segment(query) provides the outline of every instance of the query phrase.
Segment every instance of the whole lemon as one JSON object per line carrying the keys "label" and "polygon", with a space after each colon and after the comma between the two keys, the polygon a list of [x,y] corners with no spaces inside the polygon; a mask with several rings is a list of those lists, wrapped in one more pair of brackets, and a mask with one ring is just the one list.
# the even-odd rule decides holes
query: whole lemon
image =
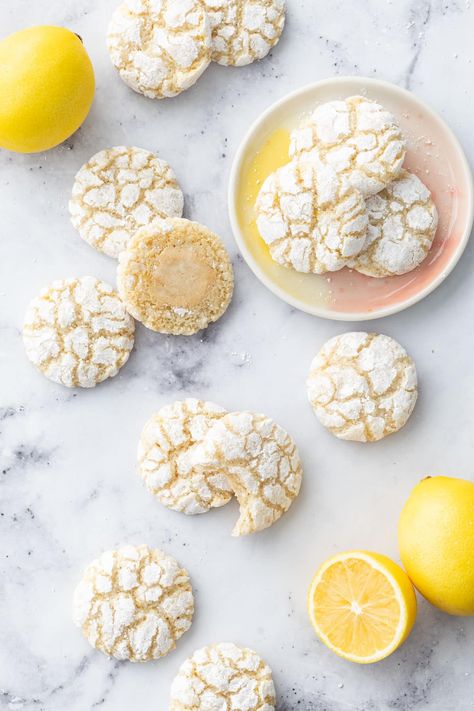
{"label": "whole lemon", "polygon": [[463,479],[439,476],[423,479],[412,491],[402,511],[399,522],[399,543],[402,562],[411,580],[423,596],[431,603],[445,612],[455,615],[474,615],[474,483]]}
{"label": "whole lemon", "polygon": [[16,32],[0,42],[0,147],[23,153],[43,151],[58,145],[76,131],[86,118],[92,104],[95,88],[94,72],[91,62],[80,38],[68,29],[51,26],[36,26]]}

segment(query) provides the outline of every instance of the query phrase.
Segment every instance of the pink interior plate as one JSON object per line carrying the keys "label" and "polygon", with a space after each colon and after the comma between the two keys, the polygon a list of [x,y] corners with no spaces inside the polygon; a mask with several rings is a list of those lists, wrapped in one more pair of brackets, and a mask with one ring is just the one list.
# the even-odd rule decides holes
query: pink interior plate
{"label": "pink interior plate", "polygon": [[[461,146],[452,132],[442,119],[410,92],[383,81],[357,77],[342,77],[322,81],[294,92],[273,105],[253,124],[240,146],[233,164],[229,188],[229,214],[235,238],[247,263],[261,281],[283,300],[306,312],[331,319],[353,321],[377,318],[401,311],[425,297],[445,279],[462,255],[470,235],[473,221],[473,185],[471,172]],[[253,210],[253,198],[242,208],[243,197],[242,186],[248,184],[249,172],[257,155],[277,130],[289,131],[318,103],[344,98],[354,94],[362,94],[386,106],[397,118],[408,141],[408,149],[405,167],[417,174],[430,189],[439,212],[439,225],[431,251],[419,267],[406,275],[377,279],[346,269],[325,275],[305,275],[279,266],[271,260],[266,246],[256,233]],[[284,155],[281,164],[288,160]]]}

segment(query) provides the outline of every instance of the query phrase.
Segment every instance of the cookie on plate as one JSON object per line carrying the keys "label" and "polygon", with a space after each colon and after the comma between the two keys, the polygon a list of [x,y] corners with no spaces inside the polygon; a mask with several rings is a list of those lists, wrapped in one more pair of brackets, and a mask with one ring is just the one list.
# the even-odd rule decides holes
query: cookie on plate
{"label": "cookie on plate", "polygon": [[209,15],[212,32],[212,60],[222,65],[241,66],[247,65],[266,56],[279,40],[285,24],[285,0],[204,0],[204,5]]}
{"label": "cookie on plate", "polygon": [[188,573],[170,556],[146,545],[134,546],[129,545],[113,551],[107,551],[89,565],[75,591],[73,602],[73,619],[91,645],[105,654],[120,660],[143,662],[159,659],[174,649],[178,640],[191,626],[194,609],[193,593]]}
{"label": "cookie on plate", "polygon": [[368,220],[365,200],[358,190],[342,182],[336,173],[318,160],[311,161],[299,156],[289,163],[278,169],[265,180],[259,192],[255,206],[257,229],[269,248],[273,261],[300,272],[320,274],[341,269],[362,250],[366,242]]}
{"label": "cookie on plate", "polygon": [[93,387],[107,378],[115,376],[128,359],[134,343],[134,322],[127,312],[116,291],[109,285],[95,277],[85,276],[54,281],[40,292],[31,302],[26,313],[23,329],[23,340],[28,358],[45,376],[54,382],[70,387]]}
{"label": "cookie on plate", "polygon": [[114,12],[107,33],[107,45],[111,60],[125,83],[135,91],[151,98],[160,99],[174,96],[191,87],[207,68],[211,60],[211,30],[208,16],[200,0],[125,0]]}
{"label": "cookie on plate", "polygon": [[240,647],[232,643],[219,643],[199,649],[182,664],[172,684],[170,706],[170,711],[202,711],[206,709],[220,711],[230,710],[235,711],[274,711],[276,703],[275,691],[271,670],[258,654],[251,649]]}
{"label": "cookie on plate", "polygon": [[125,247],[133,234],[140,228],[158,218],[181,217],[183,210],[183,194],[173,171],[167,162],[159,158],[153,153],[142,148],[119,146],[97,152],[76,174],[69,207],[72,223],[84,240],[99,251],[116,258]]}
{"label": "cookie on plate", "polygon": [[403,170],[398,177],[382,191],[367,200],[367,207],[369,223],[366,244],[362,252],[350,262],[349,266],[366,275],[373,277],[384,277],[409,273],[424,261],[432,245],[438,224],[438,213],[429,190],[416,175]]}
{"label": "cookie on plate", "polygon": [[213,472],[208,475],[194,467],[190,456],[194,446],[201,443],[212,425],[226,414],[225,410],[214,403],[190,398],[164,406],[148,420],[141,435],[138,450],[139,470],[147,488],[163,504],[168,508],[188,514],[198,514],[206,512],[211,508],[223,506],[232,498],[232,491],[224,472]]}
{"label": "cookie on plate", "polygon": [[322,104],[314,110],[305,125],[294,130],[291,135],[290,157],[300,154],[315,153],[321,161],[334,169],[345,181],[362,192],[365,197],[373,195],[383,189],[397,177],[402,167],[406,151],[406,143],[396,119],[391,113],[378,103],[361,96],[352,96],[344,100],[333,101]]}
{"label": "cookie on plate", "polygon": [[402,346],[389,336],[362,332],[349,332],[335,337],[326,342],[312,362],[307,382],[308,397],[316,415],[322,424],[338,438],[362,442],[379,440],[397,431],[404,426],[413,411],[417,398],[417,374],[415,364]]}
{"label": "cookie on plate", "polygon": [[171,218],[157,221],[147,227],[142,228],[134,235],[120,255],[117,276],[118,290],[130,314],[154,331],[179,335],[192,335],[221,317],[229,305],[233,291],[233,271],[229,256],[221,240],[207,228],[195,222],[180,218]]}
{"label": "cookie on plate", "polygon": [[201,467],[208,474],[225,472],[230,485],[240,505],[240,516],[231,535],[238,536],[254,533],[269,527],[279,519],[289,508],[300,490],[302,475],[302,464],[295,443],[289,434],[270,418],[264,415],[248,412],[232,412],[219,419],[207,433],[202,443],[193,449],[193,463],[197,468]]}

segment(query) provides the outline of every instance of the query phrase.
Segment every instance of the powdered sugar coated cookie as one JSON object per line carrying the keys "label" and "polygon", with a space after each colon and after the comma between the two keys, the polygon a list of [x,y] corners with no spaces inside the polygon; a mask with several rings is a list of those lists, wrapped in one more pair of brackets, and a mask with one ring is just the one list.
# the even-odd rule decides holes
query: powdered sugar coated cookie
{"label": "powdered sugar coated cookie", "polygon": [[271,419],[264,415],[247,412],[237,412],[227,414],[216,422],[207,434],[201,445],[197,445],[193,452],[193,462],[196,467],[201,467],[208,473],[224,471],[240,505],[240,517],[232,532],[234,536],[250,534],[264,529],[272,525],[287,511],[300,489],[302,474],[302,465],[295,443],[288,433]]}
{"label": "powdered sugar coated cookie", "polygon": [[397,431],[404,426],[412,412],[417,399],[417,375],[414,362],[402,347],[393,339],[388,336],[362,332],[349,332],[330,339],[322,348],[312,362],[307,383],[309,400],[318,418],[333,434],[342,439],[364,442],[378,440]]}
{"label": "powdered sugar coated cookie", "polygon": [[210,19],[212,31],[212,60],[224,65],[242,66],[265,57],[278,41],[284,28],[285,18],[285,0],[203,0]]}
{"label": "powdered sugar coated cookie", "polygon": [[89,565],[75,591],[73,603],[73,619],[91,645],[104,653],[117,659],[141,662],[158,659],[166,655],[176,646],[176,642],[191,626],[194,609],[193,592],[188,574],[175,559],[159,550],[141,544],[140,546],[126,546],[115,551],[107,551]]}
{"label": "powdered sugar coated cookie", "polygon": [[111,59],[125,83],[137,92],[149,97],[158,99],[175,96],[193,85],[211,62],[211,34],[208,16],[200,0],[125,0],[114,12],[107,32],[107,45]]}
{"label": "powdered sugar coated cookie", "polygon": [[163,407],[147,422],[140,438],[138,454],[140,473],[149,491],[157,497],[168,508],[188,514],[199,514],[227,503],[233,495],[224,472],[213,472],[208,476],[193,466],[190,456],[193,447],[202,442],[212,425],[227,413],[224,409],[213,403],[190,398]]}
{"label": "powdered sugar coated cookie", "polygon": [[234,711],[274,711],[276,702],[274,685],[271,670],[256,652],[247,648],[240,647],[232,643],[218,643],[198,650],[182,664],[172,684],[171,693],[170,711],[224,711],[228,709]]}
{"label": "powdered sugar coated cookie", "polygon": [[438,222],[438,214],[429,190],[417,176],[404,170],[400,175],[381,192],[367,200],[367,206],[369,222],[367,241],[364,249],[349,265],[364,274],[374,277],[383,277],[404,274],[413,270],[426,258],[434,239]]}
{"label": "powdered sugar coated cookie", "polygon": [[110,286],[94,277],[86,276],[55,281],[41,291],[39,295],[30,304],[25,317],[23,332],[23,338],[28,359],[50,380],[69,387],[92,387],[104,380],[115,375],[128,359],[134,343],[134,321],[128,314],[116,291]]}
{"label": "powdered sugar coated cookie", "polygon": [[322,162],[330,166],[347,182],[361,191],[365,197],[376,194],[396,178],[402,167],[406,151],[406,142],[394,116],[378,103],[361,96],[353,96],[344,100],[334,101],[322,104],[315,109],[304,126],[293,131],[291,135],[290,156],[294,156],[302,153],[315,152]]}
{"label": "powdered sugar coated cookie", "polygon": [[92,246],[107,255],[116,258],[125,247],[133,234],[141,227],[150,223],[156,218],[181,217],[183,210],[183,195],[173,171],[166,161],[160,159],[153,153],[142,148],[120,146],[99,151],[83,166],[76,175],[69,207],[72,222],[82,238]]}
{"label": "powdered sugar coated cookie", "polygon": [[368,219],[364,198],[358,190],[343,183],[332,169],[316,160],[311,161],[298,156],[288,164],[278,169],[265,180],[259,193],[255,206],[257,226],[260,234],[269,247],[272,258],[278,263],[301,272],[321,273],[338,270],[345,266],[349,260],[360,252],[366,241]]}

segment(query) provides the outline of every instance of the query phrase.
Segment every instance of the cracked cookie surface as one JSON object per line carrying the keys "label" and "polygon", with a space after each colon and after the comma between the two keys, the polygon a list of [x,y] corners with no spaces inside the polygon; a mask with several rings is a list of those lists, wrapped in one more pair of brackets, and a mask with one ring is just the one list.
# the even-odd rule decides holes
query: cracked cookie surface
{"label": "cracked cookie surface", "polygon": [[243,66],[265,57],[276,44],[280,38],[285,24],[285,0],[203,0],[210,20],[212,32],[212,60],[222,65]]}
{"label": "cracked cookie surface", "polygon": [[109,256],[117,258],[137,229],[152,222],[155,218],[182,217],[184,197],[175,175],[169,164],[148,150],[132,147],[119,146],[97,152],[76,174],[69,207],[72,223],[82,238],[93,247]]}
{"label": "cracked cookie surface", "polygon": [[275,711],[276,698],[271,669],[256,652],[247,648],[240,647],[232,643],[218,643],[198,650],[182,664],[172,684],[170,711]]}
{"label": "cracked cookie surface", "polygon": [[107,46],[112,61],[124,82],[135,91],[151,98],[161,99],[175,96],[193,85],[211,62],[211,32],[208,16],[200,0],[125,0],[114,12],[107,32]]}
{"label": "cracked cookie surface", "polygon": [[163,407],[148,420],[141,435],[138,450],[139,470],[147,488],[163,504],[168,508],[188,514],[200,514],[206,512],[211,508],[223,506],[232,498],[232,491],[224,472],[214,472],[208,475],[193,466],[190,455],[194,446],[202,442],[212,425],[227,413],[224,409],[211,402],[189,398]]}
{"label": "cracked cookie surface", "polygon": [[402,346],[389,336],[362,332],[349,332],[330,339],[313,359],[307,381],[308,398],[320,422],[336,436],[342,439],[364,442],[379,440],[397,431],[404,426],[412,412],[417,399],[417,375],[414,362]]}
{"label": "cracked cookie surface", "polygon": [[359,254],[366,242],[368,220],[365,201],[361,193],[356,189],[344,184],[333,170],[317,161],[296,157],[288,164],[278,169],[265,180],[257,198],[255,206],[257,229],[268,246],[273,260],[282,265],[300,272],[319,274],[340,269],[347,265],[350,259]]}
{"label": "cracked cookie surface", "polygon": [[221,317],[231,301],[233,290],[233,271],[229,256],[221,240],[206,227],[182,218],[171,218],[157,221],[151,225],[140,229],[132,238],[126,248],[120,253],[117,277],[118,290],[130,314],[154,331],[179,335],[192,335]]}
{"label": "cracked cookie surface", "polygon": [[47,377],[54,382],[70,387],[93,387],[107,378],[115,376],[128,359],[134,343],[134,321],[128,314],[116,291],[109,285],[91,276],[53,281],[28,306],[23,328],[23,339],[28,359]]}
{"label": "cracked cookie surface", "polygon": [[366,245],[361,253],[348,265],[367,276],[382,277],[405,274],[416,268],[426,257],[433,243],[438,223],[438,214],[429,190],[416,175],[403,170],[397,178],[381,192],[367,200],[369,224]]}
{"label": "cracked cookie surface", "polygon": [[249,412],[229,413],[216,422],[209,431],[201,444],[196,446],[193,452],[193,462],[196,467],[202,467],[208,474],[214,472],[225,472],[230,485],[240,505],[240,516],[231,535],[238,536],[258,532],[272,525],[287,511],[300,489],[302,476],[302,464],[294,441],[286,431],[267,416]]}
{"label": "cracked cookie surface", "polygon": [[394,116],[378,103],[360,96],[353,96],[343,100],[328,102],[317,107],[303,126],[291,131],[290,156],[315,152],[321,161],[334,169],[343,180],[360,190],[365,197],[376,194],[396,178],[402,167],[406,151],[406,142]]}
{"label": "cracked cookie surface", "polygon": [[73,619],[91,645],[105,654],[120,660],[142,662],[159,659],[175,648],[177,641],[191,626],[194,609],[193,593],[188,573],[169,555],[145,545],[123,547],[117,550],[105,552],[87,567],[81,581],[76,588],[73,601]]}

